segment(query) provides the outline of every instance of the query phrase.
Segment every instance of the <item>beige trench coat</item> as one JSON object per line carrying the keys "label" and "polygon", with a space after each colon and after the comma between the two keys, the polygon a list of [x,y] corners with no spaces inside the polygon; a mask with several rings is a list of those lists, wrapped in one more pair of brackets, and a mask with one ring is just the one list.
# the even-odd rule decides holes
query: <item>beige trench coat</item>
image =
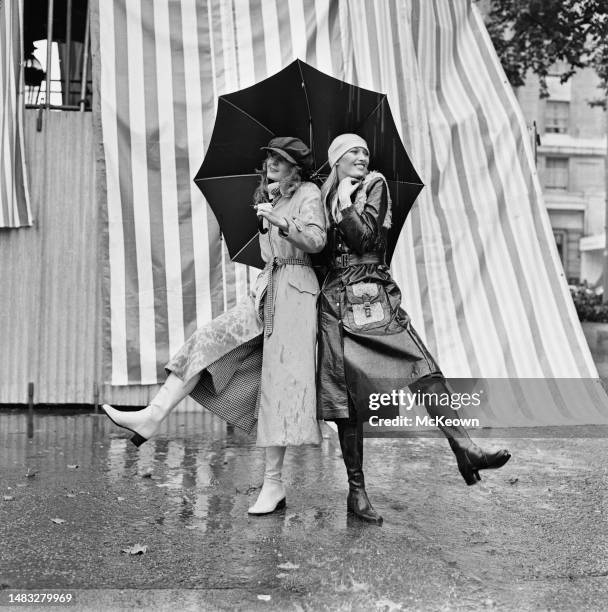
{"label": "beige trench coat", "polygon": [[[292,264],[276,266],[272,276],[274,311],[272,332],[264,337],[263,356],[257,438],[257,446],[275,446],[319,444],[321,437],[316,415],[316,394],[315,373],[317,318],[316,303],[319,292],[319,285],[312,267]],[[274,258],[288,258],[309,259],[307,254],[320,252],[326,243],[325,217],[319,189],[311,183],[305,181],[291,197],[282,195],[274,202],[273,213],[286,218],[289,223],[288,236],[282,236],[276,226],[269,225],[269,232],[259,236],[262,257],[268,266],[258,276],[255,289],[259,312],[263,312],[271,269],[268,265]]]}

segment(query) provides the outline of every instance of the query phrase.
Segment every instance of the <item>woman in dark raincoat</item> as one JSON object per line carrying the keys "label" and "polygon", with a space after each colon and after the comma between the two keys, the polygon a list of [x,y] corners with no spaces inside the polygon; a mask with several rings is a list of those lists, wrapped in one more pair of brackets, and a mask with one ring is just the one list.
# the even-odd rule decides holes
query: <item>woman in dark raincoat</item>
{"label": "woman in dark raincoat", "polygon": [[[382,524],[382,518],[373,508],[366,494],[362,469],[363,453],[362,416],[368,407],[370,393],[387,392],[408,387],[411,393],[423,393],[425,407],[431,416],[458,417],[452,408],[441,404],[440,397],[451,392],[439,367],[418,336],[401,304],[401,294],[385,263],[387,232],[391,223],[390,197],[386,181],[380,173],[368,171],[369,152],[366,142],[357,134],[342,134],[333,141],[327,153],[331,171],[321,190],[328,218],[328,231],[324,262],[328,270],[322,287],[318,306],[319,312],[317,406],[319,419],[336,421],[349,483],[347,510],[356,516],[371,523]],[[460,426],[439,426],[447,438],[457,460],[459,471],[469,486],[480,479],[478,470],[503,466],[511,457],[507,449],[488,454],[472,442],[466,430]]]}

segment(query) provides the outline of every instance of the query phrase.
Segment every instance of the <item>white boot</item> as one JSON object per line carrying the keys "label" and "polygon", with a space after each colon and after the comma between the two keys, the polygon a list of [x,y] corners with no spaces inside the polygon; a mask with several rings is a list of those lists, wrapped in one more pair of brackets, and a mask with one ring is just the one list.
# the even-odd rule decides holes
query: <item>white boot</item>
{"label": "white boot", "polygon": [[282,446],[272,446],[266,447],[265,458],[265,471],[263,485],[255,504],[247,510],[249,514],[260,515],[268,514],[285,507],[286,503],[286,494],[284,486],[281,479],[282,468],[286,447]]}
{"label": "white boot", "polygon": [[161,423],[170,413],[194,388],[198,382],[199,376],[192,377],[186,384],[174,374],[170,373],[167,379],[157,394],[146,408],[136,411],[127,412],[117,410],[107,404],[103,404],[102,408],[110,419],[117,425],[131,431],[135,434],[130,440],[138,447],[156,433]]}

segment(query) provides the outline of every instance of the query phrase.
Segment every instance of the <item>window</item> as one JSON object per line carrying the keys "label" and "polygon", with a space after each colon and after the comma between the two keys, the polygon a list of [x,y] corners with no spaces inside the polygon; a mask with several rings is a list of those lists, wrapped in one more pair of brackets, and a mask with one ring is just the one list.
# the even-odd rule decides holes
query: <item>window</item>
{"label": "window", "polygon": [[569,102],[565,101],[548,100],[546,104],[545,125],[545,133],[568,133],[569,113]]}
{"label": "window", "polygon": [[546,157],[545,187],[551,189],[568,190],[569,174],[569,159],[565,157]]}
{"label": "window", "polygon": [[554,230],[553,233],[559,255],[559,256],[563,266],[565,262],[565,254],[566,232],[563,230]]}

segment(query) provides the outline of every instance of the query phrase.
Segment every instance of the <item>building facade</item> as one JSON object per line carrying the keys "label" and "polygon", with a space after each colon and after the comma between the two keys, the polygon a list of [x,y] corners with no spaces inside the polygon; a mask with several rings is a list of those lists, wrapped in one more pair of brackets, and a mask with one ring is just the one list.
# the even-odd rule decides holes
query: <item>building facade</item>
{"label": "building facade", "polygon": [[560,83],[558,67],[556,73],[547,77],[548,97],[541,99],[538,77],[531,75],[524,86],[517,89],[516,94],[531,132],[537,132],[536,146],[537,168],[559,253],[569,282],[587,281],[592,287],[601,284],[604,244],[604,230],[606,211],[606,112],[601,108],[588,103],[603,96],[598,86],[598,78],[594,71],[587,69],[578,72],[565,84]]}

